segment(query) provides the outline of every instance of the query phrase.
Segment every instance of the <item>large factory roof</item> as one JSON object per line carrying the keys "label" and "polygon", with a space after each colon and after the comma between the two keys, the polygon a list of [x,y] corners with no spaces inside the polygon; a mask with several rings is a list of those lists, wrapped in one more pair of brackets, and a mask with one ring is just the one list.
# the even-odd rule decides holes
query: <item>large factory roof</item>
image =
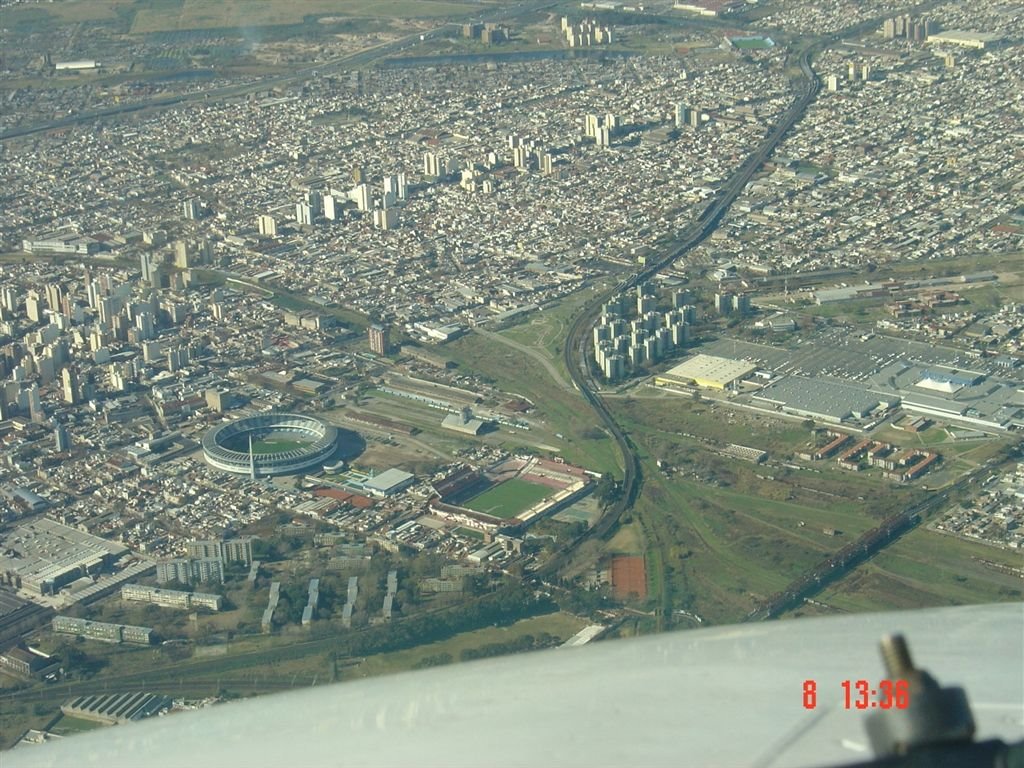
{"label": "large factory roof", "polygon": [[46,518],[40,518],[33,521],[22,523],[2,539],[6,554],[0,555],[0,571],[7,570],[17,573],[26,581],[35,584],[54,579],[83,567],[91,567],[98,564],[108,557],[115,559],[129,552],[128,548],[117,542],[110,541]]}
{"label": "large factory roof", "polygon": [[701,354],[697,354],[655,378],[658,385],[682,383],[717,389],[724,389],[734,382],[745,377],[757,369],[757,365],[747,361]]}
{"label": "large factory roof", "polygon": [[834,423],[838,423],[852,416],[864,416],[882,403],[897,403],[900,397],[871,391],[862,386],[844,384],[833,380],[828,381],[797,376],[789,376],[765,387],[754,398],[779,405],[791,412]]}
{"label": "large factory roof", "polygon": [[363,483],[363,487],[375,495],[386,496],[398,492],[413,482],[414,475],[396,468],[390,468]]}

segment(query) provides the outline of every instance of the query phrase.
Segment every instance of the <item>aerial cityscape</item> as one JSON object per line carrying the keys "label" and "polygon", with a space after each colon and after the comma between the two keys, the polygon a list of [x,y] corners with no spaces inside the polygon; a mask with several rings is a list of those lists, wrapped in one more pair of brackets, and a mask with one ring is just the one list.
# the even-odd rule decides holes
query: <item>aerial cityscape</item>
{"label": "aerial cityscape", "polygon": [[686,0],[500,3],[490,0],[263,0],[0,0],[0,620],[0,749],[28,750],[81,732],[270,693],[512,654],[727,625],[1023,600],[1024,564],[1024,6],[1009,0]]}

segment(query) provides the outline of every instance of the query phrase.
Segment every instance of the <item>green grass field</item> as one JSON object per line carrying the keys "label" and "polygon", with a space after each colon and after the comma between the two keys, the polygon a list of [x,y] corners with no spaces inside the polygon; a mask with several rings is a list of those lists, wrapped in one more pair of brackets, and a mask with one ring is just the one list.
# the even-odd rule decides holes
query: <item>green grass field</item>
{"label": "green grass field", "polygon": [[76,733],[99,729],[105,727],[104,724],[98,722],[64,715],[51,727],[50,731],[58,735],[66,736]]}
{"label": "green grass field", "polygon": [[[568,378],[562,355],[564,339],[574,317],[584,304],[594,296],[594,290],[583,288],[566,297],[557,305],[532,314],[523,322],[502,330],[501,335],[519,343],[530,346],[551,360],[563,377]],[[596,283],[598,291],[607,284],[604,280]]]}
{"label": "green grass field", "polygon": [[512,518],[551,494],[551,489],[516,478],[513,478],[486,491],[465,504],[467,508],[502,518]]}
{"label": "green grass field", "polygon": [[[253,452],[259,454],[268,454],[281,453],[305,447],[310,443],[301,439],[279,438],[267,438],[253,441]],[[228,441],[224,446],[231,450],[248,452],[249,448],[247,439],[243,434]]]}
{"label": "green grass field", "polygon": [[766,39],[754,37],[756,38],[735,38],[731,39],[731,42],[734,47],[740,49],[765,49],[773,47]]}

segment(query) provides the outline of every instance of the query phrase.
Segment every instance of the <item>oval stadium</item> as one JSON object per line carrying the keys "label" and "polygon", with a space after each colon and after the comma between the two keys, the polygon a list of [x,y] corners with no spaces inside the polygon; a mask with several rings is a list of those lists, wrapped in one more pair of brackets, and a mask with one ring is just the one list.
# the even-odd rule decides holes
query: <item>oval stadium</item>
{"label": "oval stadium", "polygon": [[202,445],[205,459],[213,467],[237,474],[247,474],[253,477],[292,474],[317,469],[335,453],[338,443],[338,429],[316,417],[289,413],[275,413],[242,418],[213,428],[203,436]]}

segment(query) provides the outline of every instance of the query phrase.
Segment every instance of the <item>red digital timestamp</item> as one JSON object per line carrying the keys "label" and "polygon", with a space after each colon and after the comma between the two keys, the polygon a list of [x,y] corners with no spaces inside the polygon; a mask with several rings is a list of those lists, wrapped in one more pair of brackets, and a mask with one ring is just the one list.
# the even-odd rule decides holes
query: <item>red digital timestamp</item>
{"label": "red digital timestamp", "polygon": [[[844,680],[841,684],[844,696],[843,700],[845,709],[857,709],[861,710],[874,709],[906,709],[910,702],[908,681],[902,679],[894,680],[884,679],[879,681],[877,687],[867,680]],[[815,709],[818,703],[818,688],[816,680],[808,679],[803,682],[803,708],[811,710]]]}

